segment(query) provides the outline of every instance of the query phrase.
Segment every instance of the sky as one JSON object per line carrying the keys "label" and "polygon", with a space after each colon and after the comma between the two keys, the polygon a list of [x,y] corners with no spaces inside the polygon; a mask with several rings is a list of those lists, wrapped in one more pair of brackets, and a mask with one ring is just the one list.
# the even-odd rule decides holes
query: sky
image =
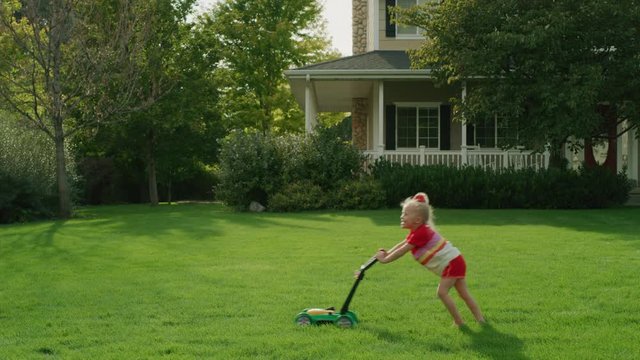
{"label": "sky", "polygon": [[[332,46],[338,50],[344,57],[352,54],[351,22],[352,8],[351,0],[318,0],[323,7],[323,16],[327,22],[327,32],[332,40]],[[201,12],[211,8],[211,6],[220,0],[198,0],[198,6]]]}

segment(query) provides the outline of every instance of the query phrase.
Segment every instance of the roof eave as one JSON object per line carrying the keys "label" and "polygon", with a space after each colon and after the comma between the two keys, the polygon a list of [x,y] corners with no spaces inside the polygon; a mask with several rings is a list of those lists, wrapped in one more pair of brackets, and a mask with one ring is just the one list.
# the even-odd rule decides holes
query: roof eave
{"label": "roof eave", "polygon": [[308,77],[314,79],[339,79],[343,80],[352,79],[387,79],[391,78],[404,79],[418,78],[422,79],[431,77],[431,70],[396,69],[380,70],[381,69],[357,70],[340,70],[333,69],[329,70],[288,70],[283,73],[290,79],[304,79]]}

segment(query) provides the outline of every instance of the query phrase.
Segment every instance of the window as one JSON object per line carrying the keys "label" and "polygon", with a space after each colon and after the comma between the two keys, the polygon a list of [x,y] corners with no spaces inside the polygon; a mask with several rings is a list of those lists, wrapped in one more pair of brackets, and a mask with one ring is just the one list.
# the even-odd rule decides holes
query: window
{"label": "window", "polygon": [[517,129],[510,128],[500,121],[500,116],[496,115],[494,117],[483,121],[478,121],[475,125],[475,139],[474,144],[478,145],[481,147],[487,147],[494,148],[501,147],[508,143],[512,143],[518,138]]}
{"label": "window", "polygon": [[[415,26],[406,25],[400,24],[396,24],[396,37],[418,37],[422,36],[422,30]],[[413,6],[420,5],[425,3],[430,0],[397,0],[396,5],[401,8],[409,8]]]}
{"label": "window", "polygon": [[495,119],[489,119],[477,122],[475,125],[475,143],[482,147],[496,147],[496,124]]}
{"label": "window", "polygon": [[439,105],[420,105],[416,106],[398,105],[396,112],[396,130],[397,138],[396,143],[398,148],[417,148],[422,145],[428,148],[439,148]]}

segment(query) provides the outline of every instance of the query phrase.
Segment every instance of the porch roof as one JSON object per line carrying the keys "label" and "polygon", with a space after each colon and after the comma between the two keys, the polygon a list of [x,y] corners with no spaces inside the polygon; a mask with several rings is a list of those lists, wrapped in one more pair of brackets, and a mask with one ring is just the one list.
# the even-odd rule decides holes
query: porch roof
{"label": "porch roof", "polygon": [[430,71],[425,69],[411,69],[409,55],[404,51],[391,51],[377,50],[361,54],[292,69],[284,72],[289,80],[293,94],[301,107],[305,109],[305,89],[308,81],[313,88],[318,112],[351,112],[351,98],[367,98],[372,94],[373,84],[375,80],[424,80],[430,78]]}
{"label": "porch roof", "polygon": [[298,70],[334,70],[341,69],[345,70],[370,69],[410,69],[410,60],[406,51],[386,51],[378,50],[319,63],[305,66],[297,69]]}
{"label": "porch roof", "polygon": [[424,78],[429,76],[431,71],[424,69],[411,69],[411,65],[409,57],[406,51],[377,50],[365,53],[305,66],[298,68],[285,71],[285,75],[290,79],[305,78],[309,75],[313,78],[322,79],[367,79],[392,78],[412,78],[419,77]]}

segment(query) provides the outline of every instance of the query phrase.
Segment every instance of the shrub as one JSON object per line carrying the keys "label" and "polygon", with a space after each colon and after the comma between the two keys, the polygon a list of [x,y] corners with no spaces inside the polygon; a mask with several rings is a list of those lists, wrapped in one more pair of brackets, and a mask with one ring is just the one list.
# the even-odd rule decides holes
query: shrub
{"label": "shrub", "polygon": [[[319,187],[323,193],[330,193],[343,181],[357,179],[362,171],[363,158],[359,150],[340,138],[338,129],[318,127],[315,133],[307,135],[291,134],[279,136],[254,132],[233,132],[223,140],[220,155],[219,185],[216,190],[217,197],[228,205],[245,210],[251,201],[257,201],[270,208],[272,197],[283,192],[283,187],[287,184],[311,184]],[[283,211],[281,205],[286,202],[279,196],[279,208]]]}
{"label": "shrub", "polygon": [[251,201],[257,201],[264,205],[267,204],[269,194],[279,193],[282,183],[281,175],[284,167],[284,157],[280,152],[277,143],[272,135],[265,135],[255,131],[233,131],[222,141],[220,157],[220,182],[216,190],[217,196],[228,205],[242,210],[247,208]]}
{"label": "shrub", "polygon": [[335,193],[334,197],[330,200],[332,208],[341,209],[356,209],[360,210],[371,209],[378,209],[384,207],[385,203],[385,192],[380,183],[372,178],[368,177],[367,178],[345,181],[342,182]]}
{"label": "shrub", "polygon": [[286,135],[278,138],[277,143],[281,153],[285,155],[284,167],[282,176],[284,183],[306,180],[318,185],[324,190],[334,189],[341,181],[357,178],[362,172],[362,166],[364,159],[360,151],[353,147],[350,142],[343,140],[339,127],[324,127],[318,126],[314,133],[306,135]]}
{"label": "shrub", "polygon": [[[57,205],[57,183],[55,167],[55,150],[53,142],[42,132],[24,128],[18,126],[18,120],[13,115],[0,111],[0,222],[28,221],[34,219],[53,216]],[[75,184],[77,180],[75,173],[75,164],[72,158],[68,156],[67,163],[68,177],[73,194],[75,195]]]}
{"label": "shrub", "polygon": [[0,183],[2,186],[0,189],[0,223],[22,222],[42,218],[53,217],[53,210],[55,207],[56,197],[49,193],[43,193],[41,187],[28,177],[22,178],[6,173],[4,169],[0,168]]}
{"label": "shrub", "polygon": [[325,198],[322,189],[318,186],[309,181],[293,182],[285,186],[282,191],[272,196],[269,203],[269,210],[279,212],[288,212],[320,209],[325,207]]}
{"label": "shrub", "polygon": [[504,169],[498,171],[476,167],[464,167],[460,169],[443,166],[417,166],[393,164],[386,161],[377,161],[372,168],[372,174],[382,185],[386,194],[386,205],[395,206],[405,198],[419,191],[428,192],[431,202],[440,207],[469,208],[595,208],[621,205],[627,200],[631,185],[624,174],[614,174],[601,167],[576,171],[553,168],[541,170],[527,169]]}

